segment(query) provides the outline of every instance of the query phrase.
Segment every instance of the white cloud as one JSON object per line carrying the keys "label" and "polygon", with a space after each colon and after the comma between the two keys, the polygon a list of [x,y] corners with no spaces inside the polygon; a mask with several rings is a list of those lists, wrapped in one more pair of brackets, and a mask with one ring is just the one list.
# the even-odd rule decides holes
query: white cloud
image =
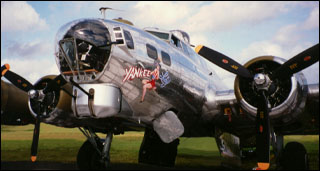
{"label": "white cloud", "polygon": [[8,47],[7,46],[8,55],[16,55],[20,57],[29,57],[41,55],[46,56],[50,55],[53,56],[53,44],[48,42],[37,41],[33,41],[33,42],[24,43],[20,42],[14,42],[9,45],[7,45]]}
{"label": "white cloud", "polygon": [[304,28],[308,30],[313,29],[319,29],[319,4],[317,7],[312,10],[310,14],[308,19],[307,19],[303,25],[304,25]]}
{"label": "white cloud", "polygon": [[[319,8],[318,8],[311,11],[308,18],[304,21],[298,23],[286,25],[278,29],[278,31],[268,40],[254,42],[248,45],[247,49],[243,49],[240,56],[244,59],[252,58],[256,56],[265,55],[269,55],[278,56],[284,58],[288,60],[297,54],[310,47],[315,44],[307,40],[309,31],[305,28],[311,29],[312,28],[319,28],[319,15],[316,18],[315,15],[317,10],[319,14]],[[307,24],[315,22],[315,17],[318,22],[318,25],[309,25]]]}
{"label": "white cloud", "polygon": [[255,42],[249,45],[246,49],[242,50],[241,56],[242,62],[247,61],[249,60],[247,59],[251,59],[258,56],[264,55],[283,56],[284,53],[283,52],[281,46],[277,44],[270,41],[261,41],[259,42]]}
{"label": "white cloud", "polygon": [[295,44],[301,37],[301,35],[299,34],[294,34],[300,31],[297,25],[295,24],[291,24],[280,28],[277,32],[275,36],[273,38],[274,41],[282,45],[288,45],[288,43],[293,44]]}
{"label": "white cloud", "polygon": [[[285,27],[279,29],[279,30],[272,39],[263,41],[259,41],[251,43],[248,47],[242,50],[240,54],[241,60],[240,62],[244,63],[255,57],[268,55],[281,57],[287,60],[291,58],[301,52],[310,47],[314,44],[304,39],[303,33],[297,28],[291,31],[285,32],[287,33],[282,32],[283,30],[287,30],[285,25]],[[278,33],[283,33],[283,35],[282,35]]]}
{"label": "white cloud", "polygon": [[260,23],[266,20],[277,16],[280,14],[288,11],[290,5],[293,5],[293,3],[287,2],[221,2],[214,2],[208,5],[202,6],[196,14],[189,18],[186,27],[186,31],[203,31],[207,30],[216,31],[228,30],[236,26],[243,24],[255,24]]}
{"label": "white cloud", "polygon": [[134,18],[136,25],[140,26],[141,27],[152,26],[166,28],[175,28],[179,24],[181,19],[189,15],[190,11],[190,9],[189,5],[191,5],[192,4],[174,2],[164,1],[156,1],[152,2],[142,1],[136,4],[130,12],[131,14],[131,18]]}
{"label": "white cloud", "polygon": [[59,71],[55,61],[53,59],[9,59],[5,58],[7,59],[1,59],[1,63],[4,64],[8,63],[10,66],[10,70],[14,72],[28,80],[29,82],[33,84],[40,78],[46,75],[58,75]]}
{"label": "white cloud", "polygon": [[188,35],[190,36],[190,43],[196,46],[199,45],[208,45],[209,43],[208,38],[203,34],[199,34],[195,33],[195,34]]}
{"label": "white cloud", "polygon": [[48,27],[45,20],[41,18],[40,17],[38,13],[26,2],[22,1],[17,2],[15,1],[7,1],[5,2],[1,2],[1,32],[6,31],[18,31],[33,30],[37,29],[38,30],[44,29]]}

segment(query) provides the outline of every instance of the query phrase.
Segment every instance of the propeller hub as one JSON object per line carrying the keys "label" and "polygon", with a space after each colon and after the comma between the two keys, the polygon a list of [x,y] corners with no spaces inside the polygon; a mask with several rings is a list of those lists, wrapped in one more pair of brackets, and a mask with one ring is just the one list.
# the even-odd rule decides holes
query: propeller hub
{"label": "propeller hub", "polygon": [[38,90],[30,89],[32,90],[28,91],[28,97],[29,95],[30,99],[33,99],[39,101],[43,101],[43,100],[45,96],[45,95],[42,90]]}
{"label": "propeller hub", "polygon": [[254,80],[255,86],[258,90],[258,91],[262,90],[266,90],[267,91],[272,83],[272,82],[269,77],[268,75],[262,73],[258,73],[254,75]]}
{"label": "propeller hub", "polygon": [[254,80],[256,85],[263,85],[266,81],[266,76],[263,74],[259,73],[254,76]]}
{"label": "propeller hub", "polygon": [[28,95],[31,99],[35,99],[36,98],[39,96],[38,92],[36,90],[30,89],[32,90],[28,91]]}

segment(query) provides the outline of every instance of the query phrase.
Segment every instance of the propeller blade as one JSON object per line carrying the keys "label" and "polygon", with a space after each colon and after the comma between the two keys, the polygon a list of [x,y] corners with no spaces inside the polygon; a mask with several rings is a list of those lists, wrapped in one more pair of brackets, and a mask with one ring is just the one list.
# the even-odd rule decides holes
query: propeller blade
{"label": "propeller blade", "polygon": [[195,50],[197,53],[213,63],[226,70],[230,72],[245,78],[253,78],[252,74],[249,71],[249,70],[244,67],[237,62],[230,58],[214,50],[202,45],[198,45]]}
{"label": "propeller blade", "polygon": [[55,90],[59,90],[61,86],[62,86],[67,83],[61,74],[60,74],[51,81],[49,83],[45,89],[43,91],[44,95],[45,94],[48,92]]}
{"label": "propeller blade", "polygon": [[266,91],[260,91],[259,94],[260,94],[256,118],[256,127],[257,131],[256,138],[256,150],[258,162],[258,167],[261,169],[265,170],[269,168],[270,164],[270,123],[269,118],[268,103],[267,99],[265,95]]}
{"label": "propeller blade", "polygon": [[10,65],[8,64],[6,64],[2,66],[1,69],[1,77],[5,75],[6,72],[10,69]]}
{"label": "propeller blade", "polygon": [[318,61],[319,61],[319,43],[302,52],[292,58],[286,62],[277,69],[276,69],[272,75],[272,78],[287,78],[292,76],[292,74],[296,73],[310,66]]}
{"label": "propeller blade", "polygon": [[[26,92],[29,92],[29,90],[34,89],[34,86],[29,82],[17,74],[9,70],[10,68],[9,64],[5,64],[5,65],[1,67],[1,77],[3,76],[9,80],[12,84]],[[39,104],[38,113],[34,129],[33,138],[31,149],[31,158],[32,162],[35,162],[37,157],[37,153],[38,147],[40,128],[40,124],[41,120],[39,115],[40,111],[41,104]],[[43,91],[44,94],[51,91],[58,90],[60,89],[60,87],[67,83],[64,79],[61,74],[60,75],[56,77],[52,81],[51,80],[47,86]]]}
{"label": "propeller blade", "polygon": [[22,77],[15,73],[9,70],[10,68],[9,64],[5,64],[5,65],[1,67],[1,77],[3,76],[7,79],[14,85],[20,89],[26,92],[27,92],[32,89],[34,89],[34,86],[28,81]]}
{"label": "propeller blade", "polygon": [[37,117],[36,121],[33,135],[33,139],[31,149],[31,161],[34,162],[36,161],[37,156],[38,144],[39,140],[40,126],[40,117]]}

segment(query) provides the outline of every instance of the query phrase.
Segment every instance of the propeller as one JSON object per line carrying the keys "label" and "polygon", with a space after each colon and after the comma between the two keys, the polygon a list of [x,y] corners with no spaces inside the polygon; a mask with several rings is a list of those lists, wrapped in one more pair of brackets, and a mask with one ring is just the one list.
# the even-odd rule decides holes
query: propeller
{"label": "propeller", "polygon": [[5,65],[1,67],[1,77],[3,76],[9,80],[12,84],[24,91],[27,92],[32,89],[34,89],[33,85],[29,82],[20,76],[13,72],[8,69],[10,69],[10,65],[9,64],[5,64]]}
{"label": "propeller", "polygon": [[228,71],[235,74],[245,78],[253,78],[253,77],[249,70],[244,67],[240,64],[235,61],[229,57],[228,57],[225,55],[214,50],[202,45],[198,45],[195,50],[198,54],[202,56],[211,62]]}
{"label": "propeller", "polygon": [[269,168],[270,164],[270,129],[269,110],[267,97],[268,97],[270,91],[272,92],[274,88],[273,81],[279,79],[290,78],[293,74],[298,72],[306,68],[319,61],[319,43],[298,54],[287,61],[278,68],[273,71],[270,75],[263,73],[258,73],[253,76],[249,70],[230,58],[216,51],[202,45],[197,46],[195,50],[198,54],[202,56],[208,60],[224,69],[233,73],[240,77],[247,79],[249,81],[253,81],[258,95],[258,102],[256,118],[256,145],[258,164],[258,168],[265,170]]}
{"label": "propeller", "polygon": [[268,102],[265,94],[268,93],[264,90],[260,90],[259,93],[259,101],[257,110],[256,121],[256,128],[257,132],[256,137],[256,150],[258,163],[258,167],[264,170],[268,169],[270,165],[270,152],[269,154],[270,148],[270,128],[269,113]]}
{"label": "propeller", "polygon": [[61,74],[59,75],[52,80],[43,91],[44,95],[45,94],[51,91],[59,90],[61,86],[65,85],[67,83],[66,81]]}
{"label": "propeller", "polygon": [[61,74],[47,84],[46,88],[43,91],[39,90],[35,90],[35,87],[28,81],[19,75],[9,70],[10,68],[10,64],[6,64],[1,67],[1,77],[3,76],[7,79],[14,85],[22,90],[26,92],[28,92],[29,97],[38,101],[40,104],[38,105],[37,112],[36,120],[34,129],[33,138],[31,149],[31,158],[32,162],[35,162],[37,157],[37,153],[39,138],[40,129],[41,115],[40,116],[41,111],[42,101],[44,98],[46,93],[57,90],[59,90],[61,86],[63,86],[66,82],[63,78]]}
{"label": "propeller", "polygon": [[31,161],[34,162],[36,161],[38,148],[39,137],[40,131],[40,115],[37,115],[36,122],[35,120],[35,125],[33,135],[33,139],[31,149]]}
{"label": "propeller", "polygon": [[310,66],[318,61],[319,61],[319,44],[317,44],[313,46],[300,53],[289,60],[287,61],[277,69],[276,69],[272,75],[273,78],[278,78],[278,79],[292,76],[292,74],[296,73]]}

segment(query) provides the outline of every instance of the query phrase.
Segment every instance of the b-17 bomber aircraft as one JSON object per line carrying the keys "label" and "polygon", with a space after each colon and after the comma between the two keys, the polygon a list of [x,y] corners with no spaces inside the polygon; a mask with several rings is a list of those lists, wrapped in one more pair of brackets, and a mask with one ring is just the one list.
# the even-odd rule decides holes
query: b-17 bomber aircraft
{"label": "b-17 bomber aircraft", "polygon": [[[106,169],[110,163],[109,153],[113,135],[122,134],[127,131],[145,131],[139,154],[139,162],[164,166],[174,166],[180,137],[215,137],[223,162],[227,165],[241,166],[241,160],[251,154],[246,149],[251,148],[256,155],[258,169],[268,169],[270,165],[270,145],[275,155],[277,167],[286,169],[292,167],[304,169],[308,167],[307,153],[303,145],[297,142],[290,142],[284,147],[283,135],[319,135],[319,84],[308,84],[304,76],[300,71],[319,61],[319,43],[298,54],[287,61],[279,57],[271,56],[256,57],[242,65],[223,54],[203,45],[195,46],[191,45],[189,35],[181,30],[173,30],[169,31],[156,28],[139,29],[129,21],[120,18],[112,20],[98,19],[81,19],[70,22],[60,28],[55,38],[55,59],[61,75],[43,76],[34,85],[10,70],[10,64],[4,64],[1,68],[1,75],[13,84],[1,81],[1,124],[12,125],[35,124],[31,153],[31,160],[36,161],[40,122],[68,128],[78,127],[87,138],[77,154],[77,165],[79,169]],[[234,89],[226,91],[214,70],[207,66],[212,63],[235,74]],[[98,137],[96,133],[106,133],[105,139]]]}

